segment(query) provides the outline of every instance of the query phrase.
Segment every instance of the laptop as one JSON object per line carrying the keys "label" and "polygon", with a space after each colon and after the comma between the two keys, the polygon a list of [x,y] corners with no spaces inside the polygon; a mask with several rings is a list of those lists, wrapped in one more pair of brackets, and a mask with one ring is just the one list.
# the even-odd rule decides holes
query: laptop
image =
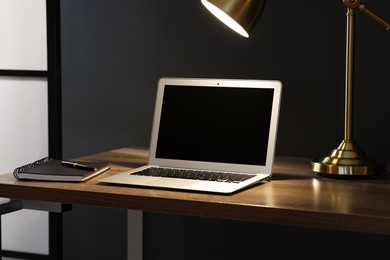
{"label": "laptop", "polygon": [[272,174],[282,85],[280,81],[272,80],[217,79],[197,78],[170,78],[166,77],[159,79],[151,136],[148,164],[144,166],[101,179],[100,183],[160,188],[222,193],[232,193],[252,185],[268,181]]}

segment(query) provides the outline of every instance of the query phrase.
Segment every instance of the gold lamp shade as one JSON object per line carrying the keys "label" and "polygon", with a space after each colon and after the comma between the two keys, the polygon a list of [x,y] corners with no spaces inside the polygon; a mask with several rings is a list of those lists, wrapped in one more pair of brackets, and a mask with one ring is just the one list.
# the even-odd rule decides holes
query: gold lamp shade
{"label": "gold lamp shade", "polygon": [[235,31],[241,35],[245,37],[249,37],[249,34],[256,24],[261,14],[265,4],[266,0],[201,0],[202,3],[208,10],[225,24]]}

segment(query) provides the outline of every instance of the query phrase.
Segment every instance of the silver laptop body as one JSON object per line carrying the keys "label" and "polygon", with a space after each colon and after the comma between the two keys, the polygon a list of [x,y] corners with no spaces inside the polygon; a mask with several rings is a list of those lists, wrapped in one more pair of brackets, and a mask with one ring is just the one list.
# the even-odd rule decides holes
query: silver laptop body
{"label": "silver laptop body", "polygon": [[[199,191],[225,193],[231,193],[260,182],[268,180],[272,175],[282,86],[281,82],[274,80],[211,79],[201,78],[161,78],[158,83],[157,93],[151,138],[148,165],[101,179],[102,183]],[[139,171],[151,167],[161,167],[246,174],[255,175],[250,179],[240,182],[215,181],[165,177],[144,176],[134,175]]]}

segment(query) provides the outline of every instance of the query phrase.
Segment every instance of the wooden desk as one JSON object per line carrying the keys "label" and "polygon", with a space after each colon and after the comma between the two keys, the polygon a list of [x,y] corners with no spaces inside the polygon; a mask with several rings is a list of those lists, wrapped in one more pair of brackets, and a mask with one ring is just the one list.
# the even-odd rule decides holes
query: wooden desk
{"label": "wooden desk", "polygon": [[314,176],[311,171],[310,159],[280,157],[276,158],[273,177],[270,182],[253,187],[231,195],[222,195],[143,188],[123,187],[99,184],[97,180],[102,177],[120,172],[147,163],[148,151],[144,149],[125,148],[79,158],[83,160],[106,161],[112,162],[112,167],[110,171],[85,183],[70,183],[27,181],[16,181],[12,174],[0,175],[0,197],[9,197],[23,199],[107,207],[194,216],[277,224],[335,230],[353,231],[366,233],[390,235],[390,180],[389,176],[378,179],[366,180],[338,180]]}

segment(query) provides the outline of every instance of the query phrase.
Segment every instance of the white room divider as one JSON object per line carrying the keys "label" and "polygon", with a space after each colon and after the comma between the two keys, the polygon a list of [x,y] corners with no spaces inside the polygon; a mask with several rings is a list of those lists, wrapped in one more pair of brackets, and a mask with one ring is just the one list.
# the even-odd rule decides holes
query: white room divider
{"label": "white room divider", "polygon": [[[50,123],[50,116],[51,111],[49,97],[53,91],[49,88],[56,88],[55,96],[60,97],[58,86],[52,86],[56,84],[55,73],[49,73],[48,65],[51,61],[49,56],[52,49],[48,48],[48,43],[53,44],[52,38],[48,37],[48,32],[53,29],[49,27],[48,21],[52,22],[52,8],[57,1],[50,0],[0,0],[0,118],[1,122],[0,133],[0,174],[12,172],[16,167],[26,164],[46,156],[50,155]],[[1,224],[2,250],[49,255],[49,213],[44,211],[22,210],[2,216]],[[55,113],[59,112],[61,103],[59,98]],[[61,116],[53,123],[60,125]],[[56,132],[55,137],[60,144],[60,136]],[[60,150],[60,145],[55,144],[54,148]]]}

